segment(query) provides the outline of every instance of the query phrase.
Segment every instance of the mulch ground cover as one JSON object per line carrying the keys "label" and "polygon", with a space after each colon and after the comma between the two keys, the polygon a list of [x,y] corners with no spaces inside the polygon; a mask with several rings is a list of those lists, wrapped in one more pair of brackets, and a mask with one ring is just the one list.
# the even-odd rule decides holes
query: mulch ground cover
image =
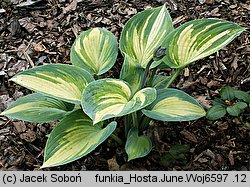
{"label": "mulch ground cover", "polygon": [[[217,18],[235,22],[246,28],[250,28],[250,0],[154,0],[38,0],[34,1],[18,0],[0,0],[0,112],[4,111],[14,100],[32,92],[9,81],[8,80],[17,73],[36,66],[52,63],[60,63],[69,64],[70,49],[75,39],[82,31],[95,27],[104,27],[112,32],[119,38],[123,27],[127,20],[140,11],[165,4],[168,9],[176,27],[190,20],[204,18]],[[228,116],[216,121],[210,121],[204,118],[188,122],[162,123],[151,121],[148,133],[154,142],[154,148],[148,156],[128,162],[124,147],[120,147],[115,141],[109,139],[102,144],[94,151],[88,155],[74,162],[59,167],[47,168],[42,170],[55,170],[59,171],[72,170],[147,170],[214,170],[218,171],[237,170],[250,170],[250,130],[243,127],[242,122],[250,126],[250,112],[248,108],[242,115],[240,119]],[[211,106],[211,101],[218,96],[220,90],[225,84],[244,91],[250,92],[250,43],[249,30],[246,30],[230,44],[218,52],[187,67],[175,82],[173,86],[186,92],[198,100],[206,110]],[[42,164],[45,144],[47,139],[46,135],[50,132],[57,123],[28,123],[0,116],[0,170],[38,170]],[[116,65],[107,73],[102,76],[118,78],[123,60],[120,53]],[[180,146],[184,150],[177,156],[171,155],[171,148],[175,146]],[[165,69],[156,73],[167,75],[171,74],[171,69]],[[118,130],[122,136],[123,129],[122,124]]]}

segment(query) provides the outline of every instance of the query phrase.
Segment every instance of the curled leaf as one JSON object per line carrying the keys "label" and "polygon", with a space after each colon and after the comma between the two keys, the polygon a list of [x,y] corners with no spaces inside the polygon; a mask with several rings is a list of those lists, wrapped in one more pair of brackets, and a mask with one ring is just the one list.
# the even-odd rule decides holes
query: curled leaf
{"label": "curled leaf", "polygon": [[179,68],[184,67],[193,62],[208,56],[221,49],[231,42],[235,38],[242,33],[245,29],[241,27],[237,24],[228,21],[216,19],[199,19],[197,20],[190,21],[182,25],[176,29],[168,35],[166,40],[162,46],[166,47],[166,56],[164,59],[165,63],[172,68]]}
{"label": "curled leaf", "polygon": [[104,120],[125,115],[134,112],[143,108],[150,104],[155,100],[156,96],[156,90],[153,88],[145,88],[137,92],[133,96],[130,86],[125,82],[121,80],[117,79],[112,79],[106,78],[108,79],[101,79],[93,82],[88,85],[85,90],[83,94],[82,104],[84,112],[92,119],[94,124]]}

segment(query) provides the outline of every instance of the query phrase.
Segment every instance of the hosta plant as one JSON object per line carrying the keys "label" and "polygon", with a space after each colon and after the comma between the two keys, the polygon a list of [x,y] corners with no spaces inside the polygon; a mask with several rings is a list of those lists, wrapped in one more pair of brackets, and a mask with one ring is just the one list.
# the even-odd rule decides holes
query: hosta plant
{"label": "hosta plant", "polygon": [[[95,28],[82,32],[76,39],[71,49],[70,61],[73,65],[52,64],[36,67],[17,74],[10,80],[35,92],[19,99],[1,114],[13,118],[30,122],[50,122],[55,120],[59,122],[49,135],[45,149],[43,168],[61,165],[71,162],[88,154],[109,137],[124,145],[129,160],[145,156],[151,151],[153,144],[145,132],[146,132],[150,120],[169,121],[185,121],[194,120],[205,116],[206,112],[196,100],[186,93],[177,89],[169,88],[173,82],[184,68],[191,63],[210,55],[224,47],[245,30],[238,25],[228,21],[216,19],[201,19],[190,21],[174,29],[171,18],[165,6],[156,8],[144,10],[133,17],[124,25],[118,45],[116,37],[109,31],[103,28]],[[118,46],[124,58],[123,66],[121,70],[119,79],[115,78],[103,78],[105,73],[115,64],[118,52]],[[171,76],[158,76],[155,72],[164,65],[175,70]],[[124,137],[117,137],[116,127],[124,124]]]}

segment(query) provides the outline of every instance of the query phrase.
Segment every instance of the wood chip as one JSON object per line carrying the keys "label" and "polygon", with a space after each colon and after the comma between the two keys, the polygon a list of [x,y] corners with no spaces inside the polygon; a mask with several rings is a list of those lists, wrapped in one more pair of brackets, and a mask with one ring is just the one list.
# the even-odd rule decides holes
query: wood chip
{"label": "wood chip", "polygon": [[187,16],[181,15],[183,16],[180,16],[174,19],[173,24],[175,25],[180,23],[186,19],[187,19]]}
{"label": "wood chip", "polygon": [[183,138],[188,141],[193,143],[197,143],[198,141],[195,135],[195,134],[192,133],[186,130],[182,130],[180,133],[182,137]]}
{"label": "wood chip", "polygon": [[231,66],[235,71],[238,67],[238,58],[235,56],[232,63],[231,62]]}
{"label": "wood chip", "polygon": [[10,127],[8,127],[6,128],[0,129],[0,134],[2,135],[9,134],[10,131]]}
{"label": "wood chip", "polygon": [[199,0],[200,5],[201,4],[203,4],[207,1],[205,0]]}
{"label": "wood chip", "polygon": [[211,107],[211,103],[208,99],[207,101],[207,96],[197,96],[195,99],[205,108],[207,109]]}
{"label": "wood chip", "polygon": [[19,121],[17,122],[13,122],[14,124],[14,126],[18,133],[21,133],[26,131],[26,126],[24,122],[23,121]]}
{"label": "wood chip", "polygon": [[227,130],[229,126],[227,122],[223,122],[223,123],[218,124],[218,129],[222,131],[223,131]]}
{"label": "wood chip", "polygon": [[118,164],[116,160],[116,159],[115,155],[114,157],[108,160],[107,159],[108,166],[110,171],[119,171],[120,166]]}
{"label": "wood chip", "polygon": [[77,5],[77,1],[75,0],[74,0],[65,8],[63,8],[63,13],[65,14],[69,12],[69,11],[73,11],[76,10]]}
{"label": "wood chip", "polygon": [[228,155],[228,158],[231,165],[232,166],[235,164],[234,159],[233,152],[231,150]]}
{"label": "wood chip", "polygon": [[208,159],[204,158],[200,158],[199,157],[198,162],[203,163],[209,162],[208,161]]}
{"label": "wood chip", "polygon": [[190,73],[189,72],[189,68],[185,68],[184,71],[184,75],[185,77],[189,77]]}
{"label": "wood chip", "polygon": [[233,9],[237,8],[237,4],[233,5],[228,6],[230,7],[228,8]]}
{"label": "wood chip", "polygon": [[20,134],[20,138],[28,142],[33,142],[36,138],[36,133],[34,131],[30,130],[27,131],[27,132]]}
{"label": "wood chip", "polygon": [[28,0],[25,2],[23,2],[15,6],[18,7],[22,7],[34,5],[34,4],[42,1],[43,0]]}
{"label": "wood chip", "polygon": [[7,11],[4,9],[0,9],[0,13],[5,13]]}
{"label": "wood chip", "polygon": [[212,81],[208,82],[207,87],[210,88],[214,86],[219,87],[221,85],[219,81],[210,80]]}
{"label": "wood chip", "polygon": [[213,4],[215,1],[216,0],[206,0],[206,4]]}
{"label": "wood chip", "polygon": [[210,12],[211,14],[211,16],[218,17],[221,15],[219,12],[220,11],[218,7],[217,7]]}
{"label": "wood chip", "polygon": [[207,156],[213,159],[215,159],[215,154],[209,149],[207,149],[207,150],[203,152],[205,156]]}
{"label": "wood chip", "polygon": [[18,20],[21,26],[25,28],[29,33],[33,33],[35,31],[36,27],[33,23],[34,22],[30,19],[32,18],[27,17],[25,18],[23,18]]}

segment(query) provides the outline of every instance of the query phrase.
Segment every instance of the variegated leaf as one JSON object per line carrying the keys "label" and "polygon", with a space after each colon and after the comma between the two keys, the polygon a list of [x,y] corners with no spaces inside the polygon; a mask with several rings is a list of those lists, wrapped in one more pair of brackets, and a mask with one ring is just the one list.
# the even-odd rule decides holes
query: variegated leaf
{"label": "variegated leaf", "polygon": [[45,155],[44,162],[41,168],[57,166],[65,164],[76,160],[86,155],[95,149],[99,145],[109,137],[116,128],[116,122],[112,122],[102,129],[99,125],[92,126],[92,120],[87,116],[80,110],[77,110],[69,115],[65,118],[54,128],[50,134],[46,144],[45,151]]}
{"label": "variegated leaf", "polygon": [[32,122],[48,122],[60,119],[64,117],[68,114],[69,114],[72,109],[73,111],[74,105],[72,104],[66,103],[57,99],[52,98],[41,94],[35,93],[20,98],[11,105],[3,112],[0,114],[6,116],[20,120],[22,120]]}
{"label": "variegated leaf", "polygon": [[131,87],[133,93],[137,92],[139,90],[142,83],[142,81],[144,73],[144,69],[129,56],[127,55],[124,56],[124,61],[121,72],[120,76],[120,80],[121,79],[129,83]]}
{"label": "variegated leaf", "polygon": [[50,64],[48,65],[40,66],[21,72],[14,76],[11,80],[18,84],[27,88],[52,97],[57,98],[64,101],[77,104],[80,104],[82,93],[84,89],[88,83],[94,80],[92,76],[88,72],[81,68],[74,66],[70,65],[58,64]]}
{"label": "variegated leaf", "polygon": [[145,115],[153,119],[164,121],[187,121],[197,119],[202,117],[206,115],[206,113],[202,106],[193,98],[184,92],[176,89],[168,88],[164,88],[166,89],[161,89],[157,91],[157,98],[150,106],[143,110],[142,111]]}
{"label": "variegated leaf", "polygon": [[116,39],[114,35],[109,31],[105,29],[101,28],[95,28],[82,32],[80,36],[76,38],[76,39],[71,49],[70,59],[72,64],[83,68],[88,71],[92,74],[100,75],[108,71],[114,64],[116,60],[118,53],[118,44]]}
{"label": "variegated leaf", "polygon": [[133,112],[141,109],[150,104],[155,100],[156,96],[156,90],[153,88],[145,88],[137,92],[133,96],[130,86],[125,82],[121,80],[117,79],[112,79],[106,78],[108,79],[101,79],[93,82],[88,85],[84,91],[83,94],[82,104],[84,112],[92,119],[94,124],[99,123],[97,122],[103,121],[110,118],[122,116]]}
{"label": "variegated leaf", "polygon": [[[120,44],[120,48],[122,52],[130,56],[134,61],[138,63],[144,68],[145,68],[147,64],[153,56],[153,53],[156,48],[162,45],[168,34],[173,30],[173,26],[171,18],[164,4],[163,6],[156,8],[145,10],[137,14],[128,21],[125,25],[122,31],[121,35]],[[152,64],[151,68],[156,67],[161,61]]]}
{"label": "variegated leaf", "polygon": [[156,87],[154,88],[159,89],[166,88],[166,86],[168,83],[171,77],[172,76],[168,76],[156,75],[153,80],[152,83],[152,87]]}
{"label": "variegated leaf", "polygon": [[203,58],[210,55],[226,46],[230,42],[244,31],[244,29],[238,25],[232,22],[216,19],[198,19],[186,23],[182,25],[168,35],[166,40],[163,45],[163,46],[167,48],[165,57],[164,62],[169,66],[173,68],[177,68],[184,67],[189,64],[195,61]]}
{"label": "variegated leaf", "polygon": [[128,155],[128,161],[130,161],[130,160],[146,156],[152,149],[152,143],[149,137],[148,137],[144,135],[139,136],[138,133],[139,133],[138,130],[134,129],[131,129],[128,134],[128,136],[125,147],[126,152]]}

